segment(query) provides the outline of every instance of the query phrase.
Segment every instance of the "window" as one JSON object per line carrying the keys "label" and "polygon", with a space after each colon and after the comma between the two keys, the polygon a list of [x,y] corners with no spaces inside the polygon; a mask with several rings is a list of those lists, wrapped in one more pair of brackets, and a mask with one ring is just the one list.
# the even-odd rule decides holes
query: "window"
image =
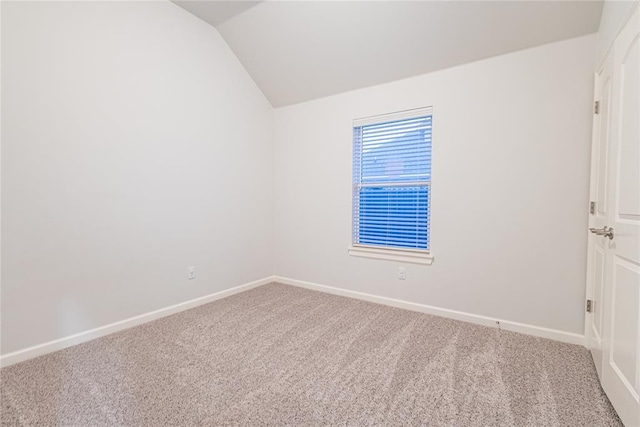
{"label": "window", "polygon": [[351,255],[361,256],[427,264],[431,263],[432,257],[429,253],[430,230],[429,226],[431,183],[432,109],[424,108],[380,116],[354,120],[353,127],[353,222]]}

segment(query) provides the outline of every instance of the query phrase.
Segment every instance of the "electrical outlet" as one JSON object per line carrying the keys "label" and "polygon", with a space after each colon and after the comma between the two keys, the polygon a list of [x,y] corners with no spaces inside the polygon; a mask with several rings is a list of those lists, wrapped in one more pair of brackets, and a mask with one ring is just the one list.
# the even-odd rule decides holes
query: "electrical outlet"
{"label": "electrical outlet", "polygon": [[402,280],[406,280],[406,268],[404,267],[399,267],[398,270],[398,279]]}
{"label": "electrical outlet", "polygon": [[196,278],[195,273],[195,266],[190,266],[192,267],[188,267],[188,280],[191,280]]}

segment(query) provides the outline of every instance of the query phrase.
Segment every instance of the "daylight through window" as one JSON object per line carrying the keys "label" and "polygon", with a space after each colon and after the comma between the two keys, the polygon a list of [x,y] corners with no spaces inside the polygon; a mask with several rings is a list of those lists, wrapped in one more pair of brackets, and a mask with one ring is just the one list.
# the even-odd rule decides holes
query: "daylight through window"
{"label": "daylight through window", "polygon": [[424,108],[380,116],[355,120],[353,131],[353,245],[429,251],[429,224],[431,184],[432,108]]}

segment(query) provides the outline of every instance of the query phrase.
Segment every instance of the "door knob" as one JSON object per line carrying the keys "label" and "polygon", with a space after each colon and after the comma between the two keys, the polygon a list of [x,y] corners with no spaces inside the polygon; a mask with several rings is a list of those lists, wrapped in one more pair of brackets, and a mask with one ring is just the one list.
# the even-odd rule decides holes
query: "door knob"
{"label": "door knob", "polygon": [[606,226],[604,226],[604,227],[600,229],[594,228],[589,228],[590,231],[595,234],[599,236],[603,236],[608,237],[611,241],[614,237],[614,232],[613,228],[610,228]]}

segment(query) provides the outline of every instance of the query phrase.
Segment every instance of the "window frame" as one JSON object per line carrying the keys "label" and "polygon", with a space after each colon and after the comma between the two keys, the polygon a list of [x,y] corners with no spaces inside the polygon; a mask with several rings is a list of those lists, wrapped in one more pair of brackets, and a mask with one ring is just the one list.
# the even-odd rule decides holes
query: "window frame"
{"label": "window frame", "polygon": [[[355,161],[352,159],[352,191],[351,214],[351,243],[347,250],[350,256],[387,260],[405,263],[412,263],[426,265],[431,265],[434,257],[431,248],[431,238],[430,227],[428,227],[427,244],[428,249],[419,249],[396,247],[380,245],[370,245],[357,243],[355,234],[357,217],[355,212],[356,206],[356,193],[363,184],[355,182]],[[362,118],[353,120],[352,128],[352,155],[355,156],[355,148],[354,129],[365,126],[401,120],[430,116],[433,124],[433,106],[418,108]],[[432,197],[432,176],[429,176],[429,180],[426,185],[428,187],[429,197],[427,207],[427,217],[430,224]],[[433,142],[433,128],[430,135]]]}

